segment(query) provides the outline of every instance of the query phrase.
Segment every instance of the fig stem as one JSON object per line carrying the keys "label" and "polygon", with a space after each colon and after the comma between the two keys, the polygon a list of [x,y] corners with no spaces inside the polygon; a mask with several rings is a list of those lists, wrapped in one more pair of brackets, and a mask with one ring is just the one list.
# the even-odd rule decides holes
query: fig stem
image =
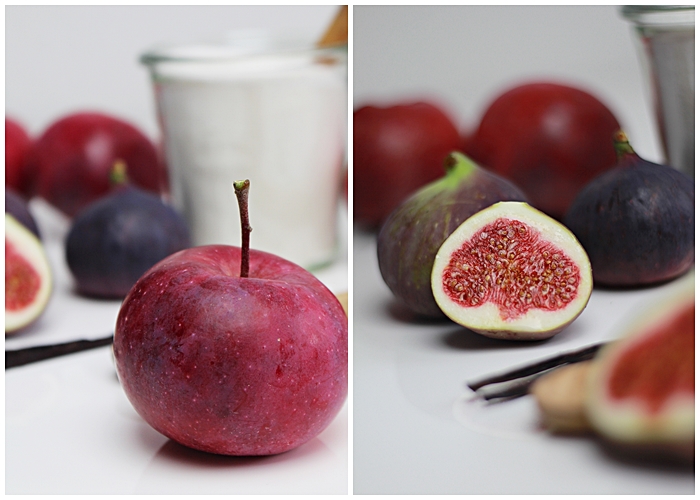
{"label": "fig stem", "polygon": [[125,161],[121,159],[116,159],[110,171],[109,176],[110,186],[118,186],[128,184],[127,166]]}
{"label": "fig stem", "polygon": [[458,183],[460,179],[472,173],[478,166],[469,158],[461,153],[454,151],[447,156],[443,162],[443,166],[447,174],[448,178],[452,179],[454,184]]}
{"label": "fig stem", "polygon": [[620,130],[614,134],[614,146],[618,159],[631,154],[636,154],[634,150],[631,146],[625,132]]}
{"label": "fig stem", "polygon": [[249,222],[248,195],[250,183],[248,179],[240,181],[235,181],[233,184],[239,207],[241,226],[241,266],[240,277],[244,278],[248,277],[249,271],[250,235],[252,228]]}

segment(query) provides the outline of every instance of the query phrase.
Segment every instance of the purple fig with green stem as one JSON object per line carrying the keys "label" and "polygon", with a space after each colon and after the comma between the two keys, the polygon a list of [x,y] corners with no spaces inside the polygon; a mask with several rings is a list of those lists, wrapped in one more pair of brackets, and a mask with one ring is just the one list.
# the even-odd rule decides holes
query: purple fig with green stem
{"label": "purple fig with green stem", "polygon": [[694,263],[694,228],[695,224],[694,183],[690,177],[672,167],[643,160],[632,148],[625,133],[620,131],[613,137],[618,159],[617,167],[596,177],[580,191],[564,218],[564,222],[577,237],[589,255],[595,285],[620,287],[657,284],[678,277],[690,269]]}
{"label": "purple fig with green stem", "polygon": [[416,314],[427,317],[444,318],[444,314],[435,301],[431,287],[431,274],[436,254],[441,245],[454,230],[470,216],[499,201],[527,201],[520,189],[509,181],[483,168],[459,152],[452,152],[445,160],[444,165],[446,172],[443,177],[417,190],[392,212],[381,228],[377,242],[377,250],[379,267],[383,279],[394,295]]}

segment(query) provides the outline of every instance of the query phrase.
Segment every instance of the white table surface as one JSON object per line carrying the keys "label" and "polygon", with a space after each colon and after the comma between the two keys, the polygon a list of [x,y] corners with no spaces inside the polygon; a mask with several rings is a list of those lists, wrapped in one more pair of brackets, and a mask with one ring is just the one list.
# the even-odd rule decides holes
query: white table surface
{"label": "white table surface", "polygon": [[[345,494],[348,490],[348,408],[347,402],[330,426],[318,436],[295,450],[277,456],[253,458],[217,456],[189,449],[170,440],[152,429],[131,407],[117,379],[110,346],[9,369],[5,373],[5,494],[129,494],[133,493],[186,494],[212,493],[225,494]],[[80,297],[73,292],[72,280],[63,255],[63,240],[69,222],[41,200],[33,200],[31,206],[40,226],[54,274],[55,283],[52,298],[44,314],[28,329],[5,339],[5,349],[12,349],[82,339],[96,339],[112,334],[120,304],[118,300],[97,300]],[[318,272],[316,276],[337,294],[348,289],[347,251],[343,251],[335,264]],[[347,248],[346,227],[341,227],[343,247]]]}
{"label": "white table surface", "polygon": [[467,382],[567,350],[615,338],[622,323],[651,300],[665,293],[672,284],[628,292],[594,290],[588,307],[570,327],[548,341],[531,343],[491,340],[450,322],[418,321],[396,300],[383,282],[377,266],[375,236],[355,230],[353,240],[353,493],[361,494],[694,494],[694,469],[663,467],[624,461],[607,452],[594,438],[553,436],[540,428],[537,409],[531,396],[488,406],[473,401]]}

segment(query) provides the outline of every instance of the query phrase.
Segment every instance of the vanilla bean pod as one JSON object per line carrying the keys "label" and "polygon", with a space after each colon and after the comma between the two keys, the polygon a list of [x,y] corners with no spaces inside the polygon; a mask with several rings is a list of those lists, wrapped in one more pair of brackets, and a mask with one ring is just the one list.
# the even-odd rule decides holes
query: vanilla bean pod
{"label": "vanilla bean pod", "polygon": [[5,351],[5,369],[16,367],[52,358],[87,350],[112,344],[113,336],[92,340],[81,340],[64,343],[32,347]]}
{"label": "vanilla bean pod", "polygon": [[468,383],[468,387],[474,391],[491,384],[510,381],[536,374],[549,370],[558,366],[585,361],[593,358],[600,348],[607,343],[603,342],[574,351],[564,353],[532,363],[498,375],[490,376],[484,379],[474,382]]}

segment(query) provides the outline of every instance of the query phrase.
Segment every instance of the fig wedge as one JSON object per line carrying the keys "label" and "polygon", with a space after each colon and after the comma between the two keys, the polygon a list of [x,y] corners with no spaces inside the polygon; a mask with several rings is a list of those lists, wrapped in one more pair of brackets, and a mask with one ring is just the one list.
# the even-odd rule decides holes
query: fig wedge
{"label": "fig wedge", "polygon": [[5,213],[5,334],[13,333],[33,323],[44,311],[50,299],[52,288],[52,271],[41,241],[26,227],[16,220],[14,216]]}

